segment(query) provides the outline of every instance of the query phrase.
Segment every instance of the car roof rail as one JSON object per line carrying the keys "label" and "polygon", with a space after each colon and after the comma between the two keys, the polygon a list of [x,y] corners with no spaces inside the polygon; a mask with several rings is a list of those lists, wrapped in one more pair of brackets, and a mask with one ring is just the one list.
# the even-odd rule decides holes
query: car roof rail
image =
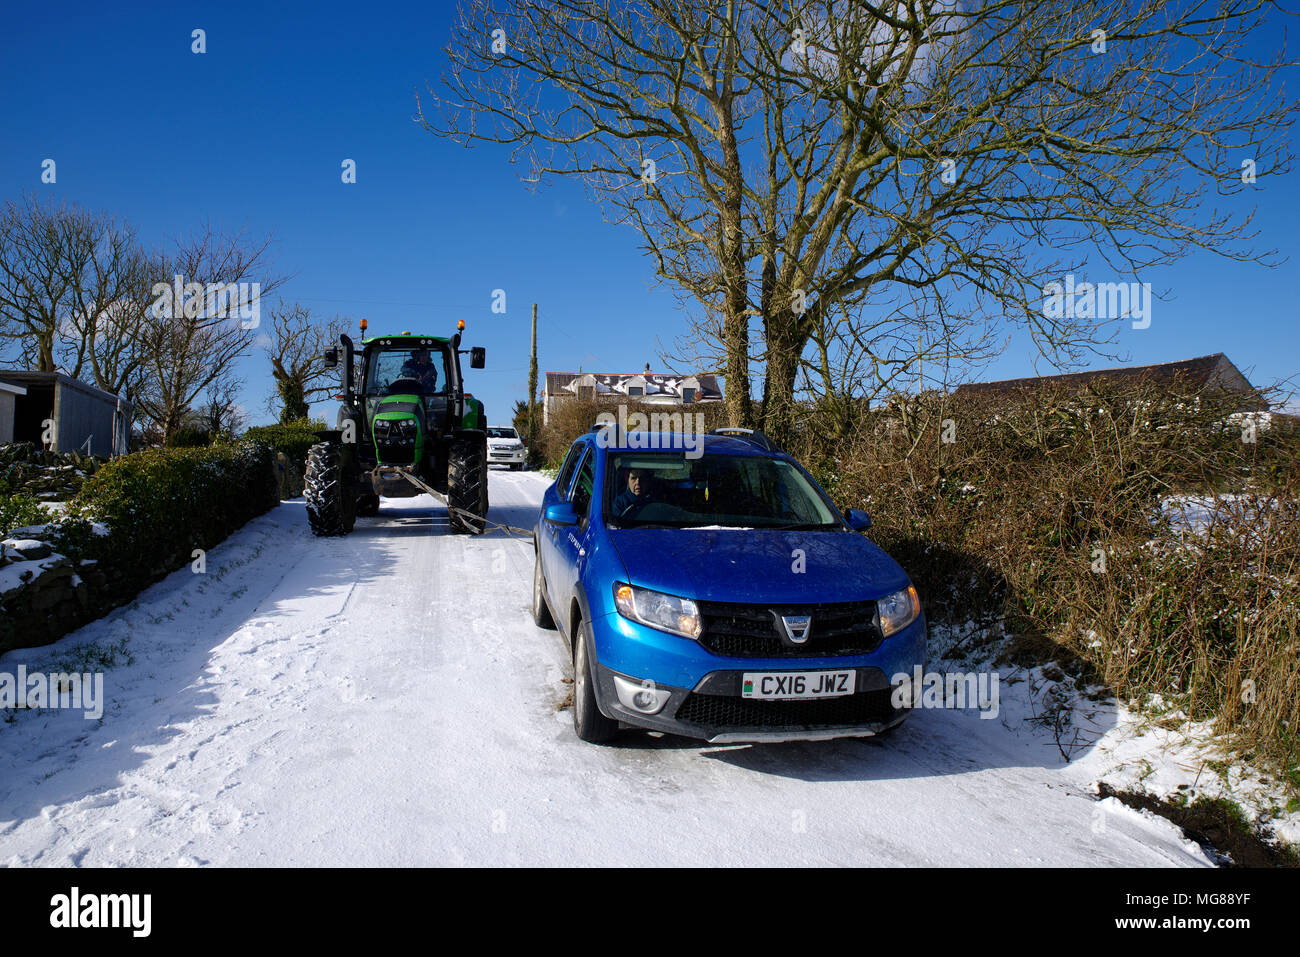
{"label": "car roof rail", "polygon": [[747,439],[767,451],[774,452],[781,452],[782,450],[766,436],[763,432],[751,429],[738,427],[720,427],[710,430],[709,434]]}

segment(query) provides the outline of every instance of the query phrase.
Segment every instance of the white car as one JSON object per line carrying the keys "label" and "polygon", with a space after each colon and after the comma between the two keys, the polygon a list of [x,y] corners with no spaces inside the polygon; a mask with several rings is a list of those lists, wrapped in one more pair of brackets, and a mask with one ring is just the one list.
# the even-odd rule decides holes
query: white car
{"label": "white car", "polygon": [[512,470],[519,470],[523,468],[526,454],[525,446],[513,427],[489,427],[487,431],[488,465],[506,465]]}

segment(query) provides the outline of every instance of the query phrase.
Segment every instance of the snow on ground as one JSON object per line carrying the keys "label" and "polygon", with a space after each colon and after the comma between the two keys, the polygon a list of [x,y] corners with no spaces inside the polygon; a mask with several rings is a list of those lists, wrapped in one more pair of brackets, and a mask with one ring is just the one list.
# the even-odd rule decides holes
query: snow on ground
{"label": "snow on ground", "polygon": [[[105,716],[89,722],[77,712],[19,712],[0,725],[0,865],[409,865],[460,864],[1077,865],[1208,866],[1208,857],[1169,822],[1094,799],[1098,769],[1085,759],[1065,762],[1052,735],[1031,721],[1035,698],[1011,675],[997,720],[982,719],[976,711],[919,711],[887,739],[713,747],[684,739],[628,734],[617,747],[593,747],[575,739],[566,709],[570,671],[564,639],[532,625],[529,609],[533,557],[529,540],[497,533],[475,538],[449,535],[445,509],[423,498],[391,501],[342,540],[310,536],[300,501],[284,503],[208,552],[206,575],[180,570],[123,608],[46,648],[14,651],[0,658],[0,670],[64,670],[72,664],[107,660]],[[491,472],[491,519],[530,528],[547,479],[536,473]],[[1116,713],[1101,707],[1091,717],[1098,741],[1111,732]]]}

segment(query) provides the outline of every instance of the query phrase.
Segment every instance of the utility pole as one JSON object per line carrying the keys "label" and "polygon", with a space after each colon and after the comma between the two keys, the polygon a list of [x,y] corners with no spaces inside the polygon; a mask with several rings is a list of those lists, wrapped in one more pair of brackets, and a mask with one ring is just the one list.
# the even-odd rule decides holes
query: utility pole
{"label": "utility pole", "polygon": [[534,418],[535,397],[537,385],[538,368],[537,361],[537,306],[535,302],[532,306],[531,344],[529,375],[529,386],[527,416],[528,442],[529,455],[532,456],[536,432]]}

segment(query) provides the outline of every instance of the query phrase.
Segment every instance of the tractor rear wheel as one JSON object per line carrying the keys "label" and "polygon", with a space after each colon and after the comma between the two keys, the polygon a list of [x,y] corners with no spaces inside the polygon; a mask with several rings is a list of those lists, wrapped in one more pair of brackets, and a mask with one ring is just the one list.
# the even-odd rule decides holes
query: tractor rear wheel
{"label": "tractor rear wheel", "polygon": [[356,498],[345,479],[340,447],[335,443],[325,442],[311,446],[308,454],[304,483],[304,496],[309,524],[313,533],[318,536],[332,536],[345,535],[353,529],[356,509]]}
{"label": "tractor rear wheel", "polygon": [[451,531],[461,534],[481,534],[484,530],[488,503],[486,438],[466,437],[454,438],[449,449],[448,466],[448,500]]}

